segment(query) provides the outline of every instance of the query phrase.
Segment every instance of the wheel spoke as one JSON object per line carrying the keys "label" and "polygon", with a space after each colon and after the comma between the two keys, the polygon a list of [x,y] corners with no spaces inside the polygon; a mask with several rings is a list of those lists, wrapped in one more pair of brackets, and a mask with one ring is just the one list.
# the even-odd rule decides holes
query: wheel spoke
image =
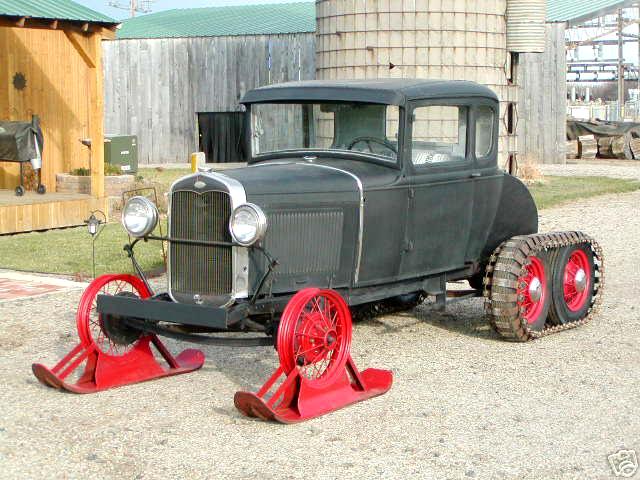
{"label": "wheel spoke", "polygon": [[314,351],[317,350],[323,346],[319,345],[318,345],[304,351],[300,351],[296,352],[296,355],[297,357],[306,355],[306,354]]}
{"label": "wheel spoke", "polygon": [[305,337],[315,339],[324,340],[324,338],[320,336],[316,336],[305,333],[302,333],[298,332],[294,334],[298,337]]}

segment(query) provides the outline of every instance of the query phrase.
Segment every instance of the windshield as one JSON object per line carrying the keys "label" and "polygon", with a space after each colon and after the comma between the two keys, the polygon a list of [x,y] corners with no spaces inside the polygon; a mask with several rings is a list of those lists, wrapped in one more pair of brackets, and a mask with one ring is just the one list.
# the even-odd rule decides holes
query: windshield
{"label": "windshield", "polygon": [[397,159],[399,118],[399,107],[393,106],[358,103],[318,103],[292,104],[253,104],[251,110],[252,152],[256,155],[295,150],[352,152],[365,153],[395,163]]}

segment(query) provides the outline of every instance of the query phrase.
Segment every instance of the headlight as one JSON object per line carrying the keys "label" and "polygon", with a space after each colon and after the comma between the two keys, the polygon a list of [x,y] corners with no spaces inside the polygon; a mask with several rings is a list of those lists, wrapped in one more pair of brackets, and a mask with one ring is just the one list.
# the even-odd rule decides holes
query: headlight
{"label": "headlight", "polygon": [[243,246],[250,246],[262,239],[266,231],[267,225],[266,217],[262,210],[257,206],[250,203],[238,206],[232,213],[230,220],[229,228],[234,241]]}
{"label": "headlight", "polygon": [[125,204],[122,215],[122,223],[126,231],[135,238],[143,237],[151,233],[156,227],[158,220],[158,211],[156,207],[151,201],[144,197],[138,196],[129,199]]}

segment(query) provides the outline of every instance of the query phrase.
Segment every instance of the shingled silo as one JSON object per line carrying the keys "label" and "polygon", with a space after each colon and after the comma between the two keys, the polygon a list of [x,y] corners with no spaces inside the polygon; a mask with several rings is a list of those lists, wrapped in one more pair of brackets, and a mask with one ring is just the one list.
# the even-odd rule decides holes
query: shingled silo
{"label": "shingled silo", "polygon": [[[502,120],[500,142],[501,165],[506,162],[508,154],[516,151],[517,89],[514,83],[516,73],[517,53],[511,53],[507,48],[507,0],[316,0],[317,28],[316,66],[318,79],[408,77],[460,80],[470,80],[486,85],[496,92],[501,100]],[[511,9],[520,15],[514,25],[521,26],[523,8]],[[523,3],[523,0],[508,0],[513,3]],[[538,3],[544,4],[544,0],[531,0]],[[518,51],[527,51],[526,45]]]}

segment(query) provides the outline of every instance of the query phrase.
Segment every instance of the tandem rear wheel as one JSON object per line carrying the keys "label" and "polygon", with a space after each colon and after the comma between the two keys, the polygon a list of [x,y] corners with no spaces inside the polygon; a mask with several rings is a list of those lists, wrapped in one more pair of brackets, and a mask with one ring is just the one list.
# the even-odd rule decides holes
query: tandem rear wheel
{"label": "tandem rear wheel", "polygon": [[602,254],[598,244],[580,231],[514,237],[500,245],[493,254],[487,267],[484,282],[485,305],[491,325],[504,339],[523,342],[565,329],[572,328],[588,320],[599,297],[603,283]]}
{"label": "tandem rear wheel", "polygon": [[553,299],[552,306],[549,312],[549,321],[554,325],[562,325],[577,321],[585,317],[591,304],[594,293],[595,274],[593,253],[587,243],[569,246],[553,251],[551,255],[552,273],[552,295]]}

